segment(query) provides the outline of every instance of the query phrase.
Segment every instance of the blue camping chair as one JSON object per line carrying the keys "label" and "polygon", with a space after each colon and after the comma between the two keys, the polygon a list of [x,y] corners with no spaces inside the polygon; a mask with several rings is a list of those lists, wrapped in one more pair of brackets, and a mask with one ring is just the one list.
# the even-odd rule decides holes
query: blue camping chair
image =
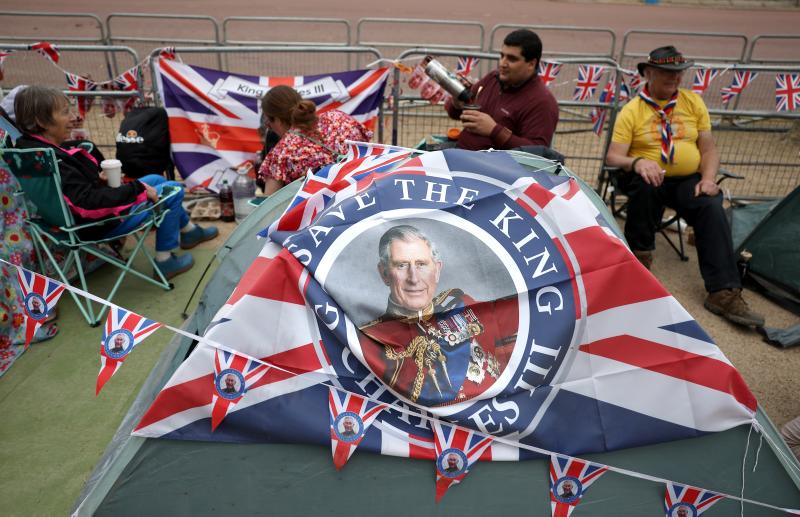
{"label": "blue camping chair", "polygon": [[[155,204],[140,207],[128,214],[77,226],[61,191],[61,180],[56,155],[52,149],[20,149],[2,148],[0,152],[5,162],[20,184],[22,198],[29,215],[27,226],[33,238],[40,264],[44,253],[64,284],[72,285],[66,274],[74,265],[82,290],[88,291],[86,277],[81,260],[82,256],[89,254],[119,269],[119,274],[106,299],[111,302],[125,276],[129,273],[166,290],[173,287],[156,266],[153,256],[143,244],[152,229],[160,225],[168,210],[164,205],[166,199],[178,192],[175,188],[167,193]],[[84,240],[79,236],[80,231],[114,220],[122,221],[146,211],[150,216],[137,227],[123,236],[93,240]],[[135,245],[129,257],[124,261],[104,250],[99,246],[129,235],[134,235]],[[96,315],[92,301],[69,291],[88,324],[95,326],[99,325],[108,307],[104,305]],[[158,275],[154,278],[133,268],[133,262],[141,251]],[[64,262],[60,265],[48,247],[47,241],[68,250]]]}

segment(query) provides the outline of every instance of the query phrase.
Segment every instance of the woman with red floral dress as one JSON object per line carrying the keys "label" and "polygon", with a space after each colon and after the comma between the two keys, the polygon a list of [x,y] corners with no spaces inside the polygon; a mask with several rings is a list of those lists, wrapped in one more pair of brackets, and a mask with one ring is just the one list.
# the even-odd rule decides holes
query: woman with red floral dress
{"label": "woman with red floral dress", "polygon": [[338,156],[346,153],[346,140],[367,142],[373,134],[360,123],[345,113],[335,110],[317,113],[315,104],[311,101],[305,100],[293,89],[287,86],[276,86],[268,91],[262,100],[262,111],[266,119],[269,129],[282,138],[266,157],[258,173],[265,181],[265,194],[270,195],[285,185],[306,174],[309,169],[313,170],[336,161]]}

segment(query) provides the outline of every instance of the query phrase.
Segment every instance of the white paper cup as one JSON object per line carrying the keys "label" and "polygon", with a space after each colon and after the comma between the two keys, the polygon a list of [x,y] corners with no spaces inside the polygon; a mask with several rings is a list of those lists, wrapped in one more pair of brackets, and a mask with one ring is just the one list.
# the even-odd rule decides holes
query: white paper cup
{"label": "white paper cup", "polygon": [[100,165],[102,170],[105,172],[108,186],[115,188],[120,186],[122,174],[121,167],[122,166],[121,161],[114,159],[103,160]]}

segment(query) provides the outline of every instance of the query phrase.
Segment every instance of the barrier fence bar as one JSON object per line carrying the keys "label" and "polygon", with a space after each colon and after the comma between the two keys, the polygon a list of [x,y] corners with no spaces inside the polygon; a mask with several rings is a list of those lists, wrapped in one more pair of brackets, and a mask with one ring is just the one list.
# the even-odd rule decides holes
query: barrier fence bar
{"label": "barrier fence bar", "polygon": [[[58,13],[52,13],[17,11],[1,11],[0,16],[0,26],[2,30],[0,41],[23,41],[27,43],[31,43],[43,40],[53,43],[89,43],[104,44],[106,40],[103,21],[97,16],[90,13],[74,13],[70,12]],[[38,22],[43,22],[47,25],[43,27],[32,27],[32,32],[26,32],[27,28],[24,23],[24,18],[37,18]],[[89,28],[97,30],[97,34],[93,36],[84,34]],[[52,28],[58,30],[59,34],[48,33],[45,38],[44,33]],[[75,23],[66,24],[64,19],[76,20]],[[13,20],[7,20],[3,18],[13,18]],[[73,35],[69,32],[79,33]],[[62,35],[61,30],[66,30]]]}
{"label": "barrier fence bar", "polygon": [[[497,33],[501,31],[510,32],[517,29],[530,29],[539,35],[543,43],[543,54],[554,57],[585,56],[605,57],[613,59],[616,45],[616,34],[612,29],[603,27],[560,26],[546,25],[499,24],[493,27],[490,34],[487,50],[497,52],[502,45],[502,40],[496,40]],[[560,40],[556,43],[552,40],[548,40],[547,35],[565,33],[580,36],[571,39],[570,43],[575,43],[575,48],[570,47]],[[588,47],[599,50],[595,52],[584,50]]]}
{"label": "barrier fence bar", "polygon": [[[773,34],[769,35],[757,35],[752,39],[746,55],[745,62],[767,63],[781,63],[788,64],[797,63],[800,53],[800,35],[794,34]],[[775,57],[760,56],[757,50],[761,53],[769,52]]]}
{"label": "barrier fence bar", "polygon": [[[201,45],[216,46],[222,45],[218,21],[211,16],[138,13],[112,13],[106,17],[106,31],[109,44],[128,44],[140,51],[143,55],[147,55],[153,46]],[[141,28],[141,23],[134,32],[128,33],[112,30],[112,23],[115,19],[120,23],[133,20],[147,20],[149,26],[146,30]],[[168,29],[168,33],[178,37],[149,36],[142,34],[157,28]],[[208,30],[209,25],[211,31],[205,39],[199,30],[204,27]],[[218,56],[216,66],[223,70],[222,56]],[[149,43],[153,44],[146,47],[141,43]]]}
{"label": "barrier fence bar", "polygon": [[[222,43],[226,45],[320,45],[346,46],[350,45],[352,36],[352,28],[350,23],[347,19],[303,17],[266,17],[236,16],[225,18],[222,23]],[[308,31],[310,35],[317,37],[338,29],[343,29],[342,34],[338,34],[330,41],[302,41],[296,29],[299,24],[305,30],[310,25],[314,26],[314,30]],[[262,34],[262,30],[269,35],[269,39],[233,37],[231,33],[241,33],[234,31],[237,25],[248,25],[252,26],[251,30],[258,35]],[[290,33],[291,38],[277,39],[275,35],[281,24],[296,30]],[[244,29],[240,27],[240,31]]]}
{"label": "barrier fence bar", "polygon": [[[444,49],[457,49],[481,52],[484,46],[485,30],[481,23],[472,21],[408,19],[402,18],[363,18],[358,21],[356,28],[356,44],[378,48],[388,57],[395,57],[390,54],[390,49],[405,49],[412,47],[428,46]],[[382,30],[380,38],[384,38],[391,34],[399,34],[400,40],[384,40],[376,41],[369,39],[365,32],[371,28],[375,30]],[[408,32],[400,33],[400,27]],[[451,41],[459,41],[462,43],[448,43]]]}
{"label": "barrier fence bar", "polygon": [[[233,46],[211,47],[175,47],[176,54],[186,63],[190,65],[194,61],[193,57],[205,54],[225,55],[229,64],[228,72],[252,75],[275,76],[317,75],[348,70],[347,65],[353,56],[371,62],[380,60],[382,56],[377,49],[358,46],[349,47],[333,46],[271,45],[273,46]],[[376,132],[378,141],[383,142],[384,115],[382,106],[379,111]],[[155,88],[157,84],[153,62],[161,49],[155,49],[150,53],[149,62],[152,82]],[[156,104],[160,105],[159,96],[155,95]],[[327,64],[325,68],[320,68],[319,63]],[[309,58],[302,58],[305,54]]]}
{"label": "barrier fence bar", "polygon": [[[625,32],[620,51],[618,62],[621,67],[630,68],[637,61],[647,57],[649,51],[661,46],[674,45],[687,57],[698,60],[707,61],[723,61],[728,62],[744,60],[748,44],[748,37],[742,34],[732,33],[673,31],[634,29]],[[708,52],[717,50],[716,54]]]}

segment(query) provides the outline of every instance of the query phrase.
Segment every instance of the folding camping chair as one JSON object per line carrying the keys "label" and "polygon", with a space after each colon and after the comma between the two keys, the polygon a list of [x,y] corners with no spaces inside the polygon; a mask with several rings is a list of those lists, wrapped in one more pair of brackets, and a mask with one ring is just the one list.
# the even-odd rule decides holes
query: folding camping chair
{"label": "folding camping chair", "polygon": [[[626,195],[624,188],[620,188],[622,175],[626,173],[623,169],[616,167],[603,166],[600,178],[600,196],[609,206],[614,217],[626,217],[627,199],[621,202],[616,199],[619,194]],[[685,252],[683,233],[685,223],[676,212],[666,218],[662,218],[661,222],[657,227],[656,231],[662,235],[677,254],[681,261],[688,261],[689,259]],[[741,180],[745,177],[723,169],[719,169],[717,182],[718,186],[725,180],[729,178]],[[677,230],[677,245],[666,231],[674,226]]]}
{"label": "folding camping chair", "polygon": [[[145,239],[152,229],[160,225],[168,210],[163,204],[168,197],[175,194],[177,189],[167,193],[155,204],[140,207],[131,213],[77,226],[61,192],[61,180],[56,155],[52,149],[15,149],[3,148],[0,153],[21,186],[22,199],[29,215],[26,223],[33,238],[39,260],[42,265],[42,250],[64,284],[72,286],[67,274],[74,265],[82,290],[88,291],[85,273],[80,257],[89,254],[120,269],[119,274],[106,299],[111,302],[126,274],[130,273],[150,283],[168,290],[173,287],[156,266],[153,256],[144,246]],[[79,236],[80,231],[114,220],[122,221],[144,212],[152,214],[141,225],[122,236],[92,240],[84,240]],[[123,261],[101,249],[98,245],[134,234],[136,243],[128,259]],[[104,305],[96,317],[91,299],[84,299],[69,291],[88,324],[96,327],[101,321],[108,306]],[[141,250],[159,278],[154,278],[134,269],[132,264]],[[46,244],[46,240],[68,250],[63,264],[59,264]]]}

